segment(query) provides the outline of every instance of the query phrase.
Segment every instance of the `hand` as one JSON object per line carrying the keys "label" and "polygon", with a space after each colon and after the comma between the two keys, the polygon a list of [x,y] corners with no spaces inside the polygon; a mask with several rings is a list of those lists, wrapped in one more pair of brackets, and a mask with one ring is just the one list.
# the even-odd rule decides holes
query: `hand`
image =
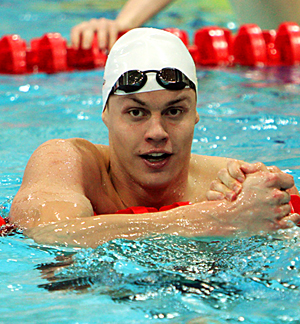
{"label": "hand", "polygon": [[97,36],[99,48],[103,51],[106,50],[110,50],[113,45],[117,39],[120,32],[124,31],[120,26],[116,20],[111,20],[104,18],[98,19],[92,19],[89,21],[83,22],[76,26],[72,28],[71,33],[71,40],[73,47],[77,49],[81,46],[83,49],[87,49],[91,48],[95,33]]}
{"label": "hand", "polygon": [[249,232],[257,232],[258,230],[267,231],[273,231],[282,228],[287,228],[292,226],[300,220],[300,216],[297,214],[290,214],[291,209],[289,203],[290,199],[290,195],[286,190],[294,186],[294,181],[292,176],[281,172],[272,173],[272,172],[259,171],[248,175],[243,183],[243,187],[234,204],[239,211],[237,217],[231,222],[235,225]]}
{"label": "hand", "polygon": [[249,174],[260,171],[281,172],[277,167],[272,167],[268,168],[262,163],[254,163],[252,164],[237,160],[229,160],[226,168],[222,169],[218,172],[217,179],[213,181],[210,186],[210,190],[206,194],[208,200],[219,200],[226,199],[229,201],[234,201],[237,197],[237,195],[241,192],[242,188],[242,184],[245,179],[247,174]]}

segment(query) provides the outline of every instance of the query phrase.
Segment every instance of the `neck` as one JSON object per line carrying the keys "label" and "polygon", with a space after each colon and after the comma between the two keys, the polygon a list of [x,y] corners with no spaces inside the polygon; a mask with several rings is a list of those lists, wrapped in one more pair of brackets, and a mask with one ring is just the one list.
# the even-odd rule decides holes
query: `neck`
{"label": "neck", "polygon": [[123,204],[125,208],[133,206],[137,206],[154,207],[158,209],[164,206],[173,204],[175,202],[185,201],[188,200],[188,178],[187,176],[178,180],[161,187],[149,187],[134,182],[134,180],[130,179],[126,181],[122,181],[122,179],[111,174],[111,180],[119,197]]}

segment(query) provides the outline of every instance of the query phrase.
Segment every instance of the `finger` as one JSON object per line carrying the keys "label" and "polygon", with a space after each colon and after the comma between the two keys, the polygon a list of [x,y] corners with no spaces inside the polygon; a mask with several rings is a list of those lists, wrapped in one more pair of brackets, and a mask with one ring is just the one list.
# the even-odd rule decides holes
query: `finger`
{"label": "finger", "polygon": [[89,49],[93,46],[92,45],[94,38],[95,32],[97,31],[97,27],[98,19],[92,19],[84,25],[82,26],[82,30],[81,37],[82,35],[81,43],[81,47],[84,49]]}
{"label": "finger", "polygon": [[[282,170],[275,166],[268,166],[267,168],[269,172],[274,173],[286,173],[282,171]],[[295,194],[299,195],[299,191],[298,190],[295,186],[294,184],[291,188],[287,189],[290,194]]]}
{"label": "finger", "polygon": [[100,49],[103,50],[104,50],[108,49],[109,41],[109,20],[104,18],[102,18],[98,20],[97,29],[98,44]]}
{"label": "finger", "polygon": [[237,160],[229,160],[227,166],[228,171],[231,177],[237,180],[241,183],[243,183],[245,179],[245,175],[243,171],[241,169],[241,161]]}
{"label": "finger", "polygon": [[279,205],[289,204],[290,199],[291,199],[290,195],[287,191],[283,191],[276,188],[273,188],[272,192],[272,196],[274,203],[274,204]]}
{"label": "finger", "polygon": [[237,193],[229,188],[227,185],[225,185],[221,182],[217,180],[213,180],[210,186],[210,190],[218,192],[222,194],[228,201],[232,201],[236,199],[237,195]]}
{"label": "finger", "polygon": [[217,191],[210,190],[206,193],[206,197],[208,201],[214,201],[221,200],[225,199],[225,196],[221,193]]}
{"label": "finger", "polygon": [[268,166],[267,169],[268,171],[273,173],[282,172],[278,167],[274,166]]}
{"label": "finger", "polygon": [[291,194],[298,195],[299,195],[299,191],[298,190],[295,186],[295,185],[289,189],[286,190]]}
{"label": "finger", "polygon": [[79,48],[81,35],[81,24],[76,26],[71,29],[71,43],[74,48],[77,49]]}
{"label": "finger", "polygon": [[81,43],[81,48],[86,50],[91,48],[94,36],[94,29],[90,28],[88,29],[87,29],[82,32]]}
{"label": "finger", "polygon": [[296,213],[292,213],[294,214],[288,214],[290,215],[286,216],[279,221],[278,222],[278,226],[279,224],[280,228],[290,228],[294,226],[295,224],[297,225],[300,221],[300,215]]}
{"label": "finger", "polygon": [[264,172],[268,171],[268,169],[264,164],[260,162],[254,163],[247,163],[245,162],[241,164],[241,169],[245,174],[256,173],[254,172],[264,171]]}
{"label": "finger", "polygon": [[[217,176],[221,183],[222,183],[229,189],[237,194],[238,194],[241,192],[242,188],[242,184],[237,180],[230,175],[227,169],[224,168],[219,171]],[[226,193],[222,191],[224,194]]]}
{"label": "finger", "polygon": [[275,207],[274,206],[273,213],[273,221],[277,222],[276,223],[280,221],[289,215],[291,211],[291,208],[289,204],[282,204],[284,205],[279,205]]}
{"label": "finger", "polygon": [[268,172],[264,173],[265,180],[266,182],[268,187],[274,187],[276,188],[285,190],[293,187],[294,185],[294,180],[292,176],[283,172],[275,173]]}
{"label": "finger", "polygon": [[291,199],[291,198],[290,194],[286,191],[281,191],[282,195],[282,197],[280,201],[281,204],[289,204],[289,203]]}

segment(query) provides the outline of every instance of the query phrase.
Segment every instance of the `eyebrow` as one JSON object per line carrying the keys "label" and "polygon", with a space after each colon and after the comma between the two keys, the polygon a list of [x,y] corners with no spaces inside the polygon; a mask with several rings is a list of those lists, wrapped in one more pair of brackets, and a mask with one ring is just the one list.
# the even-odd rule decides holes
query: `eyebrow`
{"label": "eyebrow", "polygon": [[168,105],[173,105],[183,101],[189,99],[187,96],[183,96],[181,97],[180,97],[177,99],[169,101],[167,105],[170,106]]}
{"label": "eyebrow", "polygon": [[[176,104],[183,101],[187,99],[190,99],[186,96],[184,95],[174,100],[172,100],[166,103],[166,106],[168,106]],[[147,106],[146,102],[143,101],[137,98],[133,96],[128,97],[128,99],[130,99],[143,106]]]}
{"label": "eyebrow", "polygon": [[146,103],[143,101],[135,97],[130,97],[132,96],[128,97],[128,99],[132,100],[139,104],[143,106],[146,106]]}

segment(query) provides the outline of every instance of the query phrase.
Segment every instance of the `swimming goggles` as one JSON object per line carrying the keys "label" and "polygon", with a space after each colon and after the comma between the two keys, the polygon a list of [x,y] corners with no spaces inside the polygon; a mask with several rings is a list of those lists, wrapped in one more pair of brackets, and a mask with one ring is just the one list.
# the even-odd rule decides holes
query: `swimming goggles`
{"label": "swimming goggles", "polygon": [[111,95],[117,90],[121,90],[127,93],[134,92],[139,90],[146,84],[147,80],[147,73],[156,73],[156,80],[159,85],[166,89],[171,90],[181,90],[187,87],[191,88],[195,90],[195,84],[183,73],[179,70],[175,68],[164,68],[159,71],[157,70],[148,70],[144,71],[136,70],[131,70],[123,73],[117,81],[112,88]]}

